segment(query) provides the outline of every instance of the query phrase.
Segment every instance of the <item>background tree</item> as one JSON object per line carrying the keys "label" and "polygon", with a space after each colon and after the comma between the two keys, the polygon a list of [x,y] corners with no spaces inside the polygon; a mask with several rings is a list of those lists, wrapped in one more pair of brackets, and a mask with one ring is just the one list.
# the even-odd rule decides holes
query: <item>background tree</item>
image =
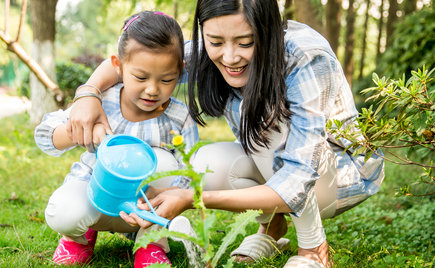
{"label": "background tree", "polygon": [[381,0],[381,2],[379,6],[379,14],[380,16],[378,22],[378,33],[376,51],[376,62],[378,62],[381,52],[381,43],[383,34],[384,18],[384,0]]}
{"label": "background tree", "polygon": [[320,1],[314,0],[294,0],[295,10],[295,20],[306,24],[310,26],[314,29],[320,33],[323,33],[324,29],[323,28],[321,8]]}
{"label": "background tree", "polygon": [[355,17],[354,0],[349,0],[349,6],[347,10],[346,19],[345,45],[344,64],[344,70],[347,81],[352,86],[353,79],[354,65],[354,61],[353,57],[354,51],[354,42],[355,36],[354,38],[355,31],[354,26],[355,28]]}
{"label": "background tree", "polygon": [[294,9],[293,0],[285,0],[284,4],[283,17],[283,18],[285,21],[290,20],[294,18]]}
{"label": "background tree", "polygon": [[[54,81],[56,81],[55,68],[55,49],[54,45],[55,35],[55,17],[57,0],[33,0],[30,2],[31,18],[31,22],[33,33],[32,58],[36,60],[48,76]],[[41,120],[44,114],[56,110],[58,107],[55,101],[53,92],[46,90],[46,88],[33,73],[30,76],[31,97],[32,107],[30,113],[31,121],[36,124]]]}
{"label": "background tree", "polygon": [[417,10],[417,0],[407,0],[402,2],[404,14],[405,16],[410,14]]}
{"label": "background tree", "polygon": [[341,25],[342,7],[342,0],[328,0],[326,7],[326,24],[325,33],[326,37],[330,43],[331,47],[336,54],[339,46],[339,41]]}
{"label": "background tree", "polygon": [[395,24],[397,20],[398,16],[397,17],[398,5],[397,0],[389,0],[388,3],[389,3],[388,16],[386,26],[386,40],[387,46],[391,45],[392,40],[391,38],[395,28]]}
{"label": "background tree", "polygon": [[362,41],[361,55],[360,62],[359,75],[359,79],[362,79],[363,76],[364,64],[366,52],[367,41],[368,23],[369,19],[370,1],[371,0],[366,0],[366,6],[365,4],[366,10],[364,20],[363,34]]}

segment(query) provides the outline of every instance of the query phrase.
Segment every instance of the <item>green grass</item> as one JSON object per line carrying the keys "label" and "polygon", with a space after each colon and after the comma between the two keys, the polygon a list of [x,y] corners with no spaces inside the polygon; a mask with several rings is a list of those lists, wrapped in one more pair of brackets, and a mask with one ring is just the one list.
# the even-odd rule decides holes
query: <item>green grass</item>
{"label": "green grass", "polygon": [[[48,198],[55,189],[60,186],[72,163],[78,159],[83,149],[77,148],[58,158],[47,156],[36,147],[33,140],[33,129],[26,114],[0,119],[0,267],[54,267],[51,258],[60,236],[49,228],[44,221],[44,211]],[[385,181],[379,193],[353,209],[333,219],[325,220],[324,223],[336,267],[433,267],[435,262],[435,252],[433,242],[435,238],[435,209],[433,197],[396,197],[395,194],[400,186],[414,181],[416,176],[420,173],[420,169],[387,164]],[[101,232],[98,239],[93,260],[87,267],[133,267],[132,242],[117,234]],[[246,265],[235,264],[235,267],[282,267],[290,256],[297,254],[297,245],[294,229],[289,219],[289,230],[286,236],[292,240],[290,249],[271,259],[265,259],[254,265]],[[209,128],[200,130],[200,139],[221,140],[230,140],[234,139],[224,120],[209,120]],[[218,219],[218,225],[212,227],[212,243],[218,246],[234,214],[222,211],[214,211]],[[188,267],[187,260],[182,244],[170,241],[171,251],[168,255],[175,267]],[[231,245],[222,259],[222,265],[229,258],[229,254],[241,241],[243,237],[239,237],[236,243]],[[185,212],[194,225],[199,217],[195,211]],[[258,227],[254,224],[247,227],[249,233],[254,233]]]}

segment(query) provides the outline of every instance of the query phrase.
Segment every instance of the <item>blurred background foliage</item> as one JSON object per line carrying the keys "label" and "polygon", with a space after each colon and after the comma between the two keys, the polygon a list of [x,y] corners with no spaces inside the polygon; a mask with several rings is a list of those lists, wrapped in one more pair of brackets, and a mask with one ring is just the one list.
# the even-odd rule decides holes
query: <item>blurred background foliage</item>
{"label": "blurred background foliage", "polygon": [[[371,78],[374,71],[381,77],[398,78],[425,65],[428,70],[435,67],[435,8],[431,0],[311,0],[307,1],[293,0],[278,0],[284,19],[294,19],[308,24],[320,32],[330,41],[342,64],[353,89],[358,108],[367,107],[359,92],[364,89],[373,85]],[[96,0],[91,1],[75,0],[58,0],[56,7],[56,23],[55,52],[57,77],[60,88],[66,92],[66,96],[70,98],[73,88],[85,81],[88,75],[88,68],[93,69],[104,59],[116,51],[117,41],[124,19],[134,13],[143,10],[160,10],[174,17],[180,23],[186,40],[190,39],[192,22],[196,0]],[[29,73],[16,56],[5,49],[0,49],[0,85],[18,88],[20,93],[28,94],[28,77]],[[9,18],[10,32],[15,34],[22,0],[11,0]],[[20,43],[27,51],[31,51],[32,37],[31,23],[28,14]],[[70,69],[69,74],[75,73],[75,80],[59,73]],[[4,20],[4,6],[0,4],[0,21]],[[5,44],[0,43],[1,48],[6,48]],[[85,65],[80,68],[77,64]],[[335,31],[337,36],[331,35]],[[313,12],[313,16],[308,11]]]}

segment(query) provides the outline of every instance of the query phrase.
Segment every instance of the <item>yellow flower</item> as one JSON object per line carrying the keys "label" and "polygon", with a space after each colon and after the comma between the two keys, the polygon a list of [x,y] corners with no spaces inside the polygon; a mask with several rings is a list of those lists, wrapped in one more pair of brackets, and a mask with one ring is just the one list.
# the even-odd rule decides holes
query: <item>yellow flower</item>
{"label": "yellow flower", "polygon": [[181,145],[182,144],[184,140],[182,135],[174,135],[174,136],[172,140],[172,144],[175,146]]}

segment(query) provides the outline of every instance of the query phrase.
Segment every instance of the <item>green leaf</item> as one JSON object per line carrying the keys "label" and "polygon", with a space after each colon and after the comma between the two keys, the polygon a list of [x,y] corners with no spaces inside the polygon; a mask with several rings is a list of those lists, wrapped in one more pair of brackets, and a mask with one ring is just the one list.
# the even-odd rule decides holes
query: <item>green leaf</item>
{"label": "green leaf", "polygon": [[138,239],[134,246],[133,250],[134,252],[141,247],[146,247],[149,243],[157,241],[161,239],[162,238],[173,237],[190,241],[200,246],[201,247],[205,246],[204,245],[203,241],[195,237],[182,233],[171,231],[165,228],[162,228],[158,230],[152,230],[148,233],[147,233]]}
{"label": "green leaf", "polygon": [[250,223],[255,222],[255,218],[260,215],[261,211],[257,210],[249,210],[245,212],[240,214],[235,217],[235,221],[231,224],[229,228],[230,230],[224,238],[218,250],[215,254],[213,258],[211,263],[212,267],[216,267],[217,263],[219,259],[231,243],[235,240],[238,235],[246,235],[246,226]]}

